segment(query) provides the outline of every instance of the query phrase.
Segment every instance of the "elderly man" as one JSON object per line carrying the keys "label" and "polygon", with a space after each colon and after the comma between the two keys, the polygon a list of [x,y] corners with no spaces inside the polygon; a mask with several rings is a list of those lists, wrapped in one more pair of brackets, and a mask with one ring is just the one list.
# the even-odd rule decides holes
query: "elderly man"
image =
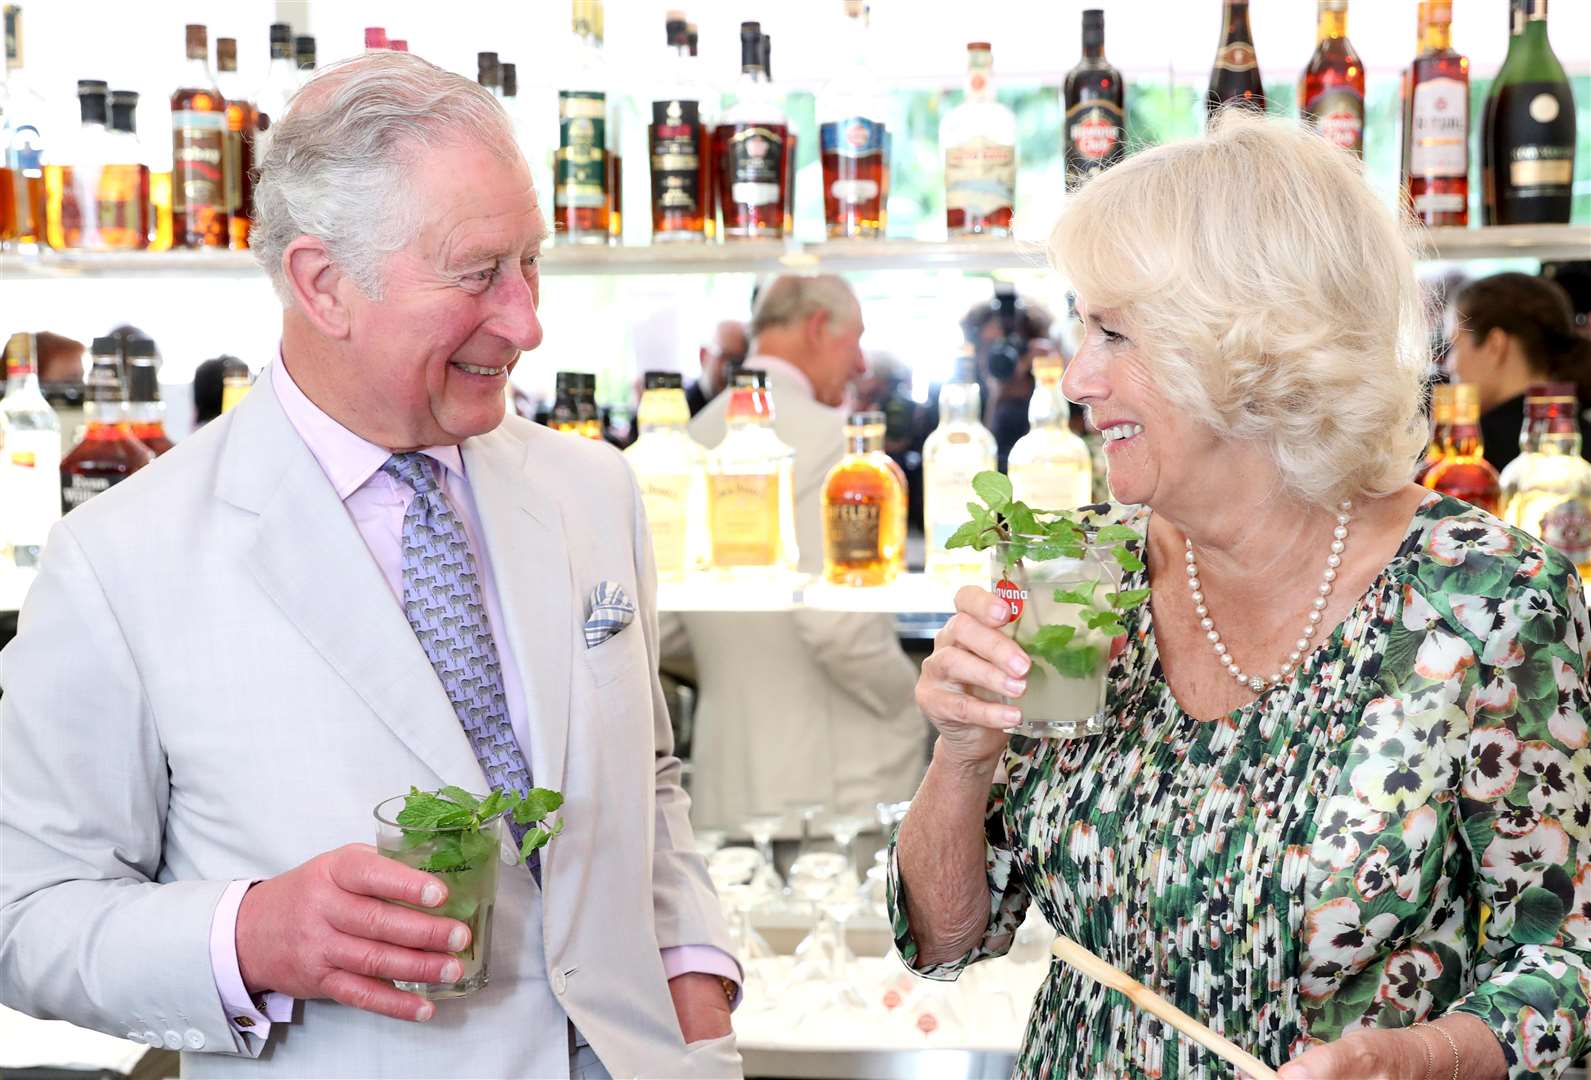
{"label": "elderly man", "polygon": [[[791,613],[694,613],[669,617],[671,653],[683,657],[687,641],[700,687],[695,723],[693,796],[698,824],[738,829],[749,816],[785,812],[797,806],[821,804],[833,812],[871,816],[876,801],[909,799],[925,767],[926,729],[912,700],[916,668],[901,649],[890,616],[802,611]],[[844,401],[848,384],[864,372],[861,308],[852,290],[839,276],[784,276],[762,291],[751,325],[752,349],[746,368],[766,371],[773,391],[776,433],[795,450],[796,515],[802,571],[817,574],[823,565],[821,510],[823,480],[844,452]],[[709,448],[724,438],[727,399],[721,395],[690,423],[691,436]],[[786,836],[794,832],[795,820],[786,821]]]}
{"label": "elderly man", "polygon": [[[52,536],[17,638],[0,659],[5,750],[0,788],[0,997],[20,1010],[210,1057],[184,1067],[210,1076],[738,1076],[728,1012],[736,969],[702,859],[696,854],[657,680],[653,571],[635,484],[615,451],[504,416],[505,384],[520,352],[540,343],[538,255],[547,234],[528,172],[501,107],[476,85],[407,54],[379,53],[323,71],[272,130],[256,190],[255,249],[284,303],[281,356],[243,403],[142,473],[66,517]],[[559,788],[567,827],[533,869],[502,867],[487,988],[466,999],[431,1003],[392,984],[456,980],[469,927],[431,913],[446,897],[440,879],[380,856],[369,846],[372,807],[392,794],[447,785]]]}
{"label": "elderly man", "polygon": [[716,325],[711,343],[702,345],[699,350],[700,376],[686,390],[687,403],[692,416],[699,414],[704,407],[727,386],[732,372],[745,362],[748,344],[745,324],[737,320],[723,320]]}

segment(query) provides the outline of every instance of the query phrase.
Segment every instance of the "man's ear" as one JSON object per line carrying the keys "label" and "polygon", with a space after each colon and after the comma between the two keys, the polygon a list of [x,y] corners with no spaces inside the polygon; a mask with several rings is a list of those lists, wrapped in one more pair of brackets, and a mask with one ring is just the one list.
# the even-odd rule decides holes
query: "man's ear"
{"label": "man's ear", "polygon": [[803,324],[803,332],[808,344],[815,347],[820,344],[829,328],[830,318],[830,313],[822,308],[818,308],[807,317]]}
{"label": "man's ear", "polygon": [[288,245],[282,256],[282,271],[295,305],[320,334],[331,339],[345,339],[351,331],[351,315],[344,298],[350,282],[332,259],[323,242],[316,237],[300,236]]}

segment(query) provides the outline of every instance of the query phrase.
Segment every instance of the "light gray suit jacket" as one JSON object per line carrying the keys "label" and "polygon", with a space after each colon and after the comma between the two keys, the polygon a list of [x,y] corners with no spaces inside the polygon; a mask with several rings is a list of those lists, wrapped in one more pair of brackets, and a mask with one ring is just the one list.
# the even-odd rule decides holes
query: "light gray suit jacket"
{"label": "light gray suit jacket", "polygon": [[[900,647],[891,616],[802,610],[788,613],[693,613],[665,616],[666,649],[679,656],[688,644],[699,688],[693,743],[692,795],[696,824],[736,829],[754,812],[781,812],[795,803],[822,803],[831,810],[873,815],[876,802],[909,799],[925,768],[926,727],[913,701],[917,668]],[[801,571],[815,575],[822,572],[822,487],[828,473],[844,454],[844,414],[815,400],[810,391],[776,368],[770,372],[777,436],[795,450],[796,516]],[[690,424],[691,436],[709,449],[724,439],[728,392],[717,396]]]}
{"label": "light gray suit jacket", "polygon": [[[514,418],[461,446],[508,624],[495,634],[525,677],[535,781],[564,791],[566,830],[543,854],[544,893],[525,871],[502,868],[487,989],[467,1000],[442,1003],[427,1025],[395,1021],[325,1001],[301,1002],[294,1023],[274,1026],[268,1041],[233,1035],[213,980],[209,945],[212,911],[229,880],[273,875],[344,843],[373,840],[372,807],[411,785],[482,788],[486,782],[441,685],[355,526],[266,383],[236,409],[57,525],[13,643],[0,656],[0,860],[0,1001],[26,1012],[113,1033],[174,1031],[187,1042],[185,1073],[222,1076],[568,1076],[567,1015],[616,1076],[738,1076],[733,1038],[685,1047],[667,988],[659,948],[703,944],[730,949],[716,898],[694,844],[658,680],[654,574],[638,492],[618,453]],[[618,581],[639,607],[635,623],[589,651],[582,636],[587,596],[602,579]]]}

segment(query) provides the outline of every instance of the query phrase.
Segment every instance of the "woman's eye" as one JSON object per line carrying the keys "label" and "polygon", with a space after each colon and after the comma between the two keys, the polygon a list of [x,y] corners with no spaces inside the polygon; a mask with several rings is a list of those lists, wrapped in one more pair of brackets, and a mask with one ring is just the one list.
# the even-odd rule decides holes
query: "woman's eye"
{"label": "woman's eye", "polygon": [[1115,345],[1125,340],[1124,335],[1100,326],[1100,330],[1107,344]]}

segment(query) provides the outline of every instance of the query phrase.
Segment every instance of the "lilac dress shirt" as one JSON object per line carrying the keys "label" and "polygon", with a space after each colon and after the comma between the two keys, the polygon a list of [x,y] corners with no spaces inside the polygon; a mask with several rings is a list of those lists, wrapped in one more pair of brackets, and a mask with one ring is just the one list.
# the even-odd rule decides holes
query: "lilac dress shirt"
{"label": "lilac dress shirt", "polygon": [[[414,491],[380,470],[391,452],[349,431],[315,405],[292,380],[284,361],[277,362],[260,380],[255,392],[274,392],[289,420],[316,459],[341,500],[400,605],[402,597],[402,523]],[[294,999],[272,991],[254,1001],[245,989],[238,965],[235,941],[236,917],[244,894],[254,880],[236,880],[225,890],[213,916],[210,936],[212,968],[217,989],[236,1032],[265,1039],[273,1022],[290,1022]],[[482,540],[480,519],[458,446],[435,446],[421,451],[442,464],[441,487],[463,523],[476,559],[491,625],[504,627],[489,551]],[[693,972],[713,974],[741,983],[740,967],[732,957],[713,946],[679,946],[660,950],[667,978]],[[501,670],[512,728],[522,748],[530,745],[524,685],[510,650],[499,647]]]}

